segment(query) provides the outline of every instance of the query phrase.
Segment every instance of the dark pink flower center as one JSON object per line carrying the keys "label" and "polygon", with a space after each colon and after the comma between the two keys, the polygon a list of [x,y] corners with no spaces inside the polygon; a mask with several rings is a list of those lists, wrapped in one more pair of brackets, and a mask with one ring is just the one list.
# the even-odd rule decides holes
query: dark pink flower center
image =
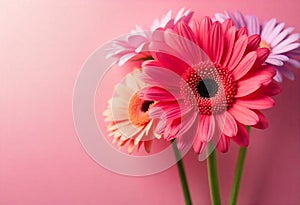
{"label": "dark pink flower center", "polygon": [[185,101],[191,106],[199,111],[201,114],[210,115],[213,113],[219,113],[223,112],[228,109],[233,105],[234,101],[234,97],[237,91],[237,87],[236,83],[233,78],[232,74],[226,69],[218,66],[216,67],[208,62],[203,62],[186,70],[186,72],[182,75],[183,80],[181,84],[181,94],[185,97]]}

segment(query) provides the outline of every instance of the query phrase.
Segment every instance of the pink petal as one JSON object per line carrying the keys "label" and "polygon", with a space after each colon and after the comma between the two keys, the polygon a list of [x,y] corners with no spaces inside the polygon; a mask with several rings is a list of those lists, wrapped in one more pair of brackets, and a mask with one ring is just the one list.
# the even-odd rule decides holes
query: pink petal
{"label": "pink petal", "polygon": [[188,131],[185,131],[181,133],[178,134],[180,135],[177,139],[177,145],[180,150],[186,149],[186,148],[190,149],[189,148],[194,145],[192,144],[194,143],[197,130],[198,122],[198,116],[197,114],[196,118],[189,120],[191,121],[186,123],[189,125]]}
{"label": "pink petal", "polygon": [[260,93],[265,95],[272,96],[278,95],[281,91],[280,87],[275,83],[272,82],[266,86],[262,86],[259,91]]}
{"label": "pink petal", "polygon": [[229,29],[234,26],[234,25],[231,19],[227,19],[223,21],[225,22],[222,23],[222,29],[224,33],[228,32]]}
{"label": "pink petal", "polygon": [[261,112],[257,111],[255,111],[259,118],[259,121],[256,125],[252,126],[259,129],[264,129],[268,128],[268,122],[266,118]]}
{"label": "pink petal", "polygon": [[247,147],[249,144],[249,138],[248,133],[244,125],[240,124],[238,124],[238,131],[237,135],[231,138],[234,141],[239,145],[245,147]]}
{"label": "pink petal", "polygon": [[182,76],[182,75],[189,66],[186,62],[184,62],[178,58],[174,56],[169,55],[165,53],[155,53],[155,56],[160,63],[161,63],[162,67],[167,68],[170,70],[174,71],[176,73],[180,76]]}
{"label": "pink petal", "polygon": [[249,36],[248,39],[247,51],[252,51],[257,49],[261,41],[261,39],[259,35],[255,34],[256,35]]}
{"label": "pink petal", "polygon": [[171,93],[168,91],[162,88],[154,86],[149,86],[140,90],[138,94],[138,97],[144,100],[153,101],[175,101],[181,97],[180,93]]}
{"label": "pink petal", "polygon": [[248,37],[248,33],[247,28],[243,27],[237,31],[237,38],[239,38],[244,35],[247,35]]}
{"label": "pink petal", "polygon": [[236,99],[236,103],[239,105],[252,109],[265,109],[273,107],[275,103],[273,99],[271,97],[264,95],[258,94],[254,93],[256,94],[252,94],[245,97]]}
{"label": "pink petal", "polygon": [[259,120],[259,119],[255,112],[254,112],[246,107],[242,106],[238,104],[234,104],[232,108],[227,111],[231,114],[232,114],[235,119],[241,123],[245,125],[255,125]]}
{"label": "pink petal", "polygon": [[218,150],[219,151],[223,153],[226,153],[229,149],[230,144],[230,140],[227,136],[223,135],[221,135],[221,137],[216,147]]}
{"label": "pink petal", "polygon": [[265,67],[264,65],[265,68],[259,71],[254,72],[252,75],[247,76],[247,78],[241,79],[238,82],[238,87],[236,97],[242,97],[250,94],[251,93],[252,93],[258,89],[263,85],[266,85],[270,83],[276,72],[274,68],[270,67]]}
{"label": "pink petal", "polygon": [[247,40],[248,40],[246,35],[244,35],[238,39],[235,44],[234,47],[232,55],[228,65],[228,68],[230,71],[233,70],[240,61],[243,56],[248,43]]}
{"label": "pink petal", "polygon": [[212,26],[210,34],[210,43],[209,56],[210,56],[212,61],[218,63],[219,65],[223,51],[224,42],[223,41],[223,33],[221,24],[219,22],[215,22]]}
{"label": "pink petal", "polygon": [[167,102],[169,103],[162,102],[158,102],[150,109],[149,114],[150,117],[156,119],[154,118],[159,118],[161,119],[162,117],[168,119],[172,119],[179,118],[184,115],[191,111],[192,108],[188,106],[187,107],[184,103],[180,103],[181,105],[180,104],[179,106],[179,101],[175,101],[173,102]]}
{"label": "pink petal", "polygon": [[251,51],[253,52],[248,53],[241,61],[233,71],[232,73],[235,79],[235,80],[239,80],[241,78],[246,74],[247,74],[250,69],[251,69],[255,62],[257,57],[257,53],[255,51]]}
{"label": "pink petal", "polygon": [[235,27],[231,27],[229,30],[225,31],[224,37],[225,35],[224,42],[224,52],[222,62],[221,64],[225,67],[226,67],[231,57],[232,51],[234,47],[235,37],[236,29]]}
{"label": "pink petal", "polygon": [[204,17],[201,21],[199,27],[200,27],[199,32],[196,32],[197,38],[199,42],[199,46],[205,51],[209,51],[207,50],[211,47],[208,46],[210,46],[208,41],[210,32],[212,26],[212,22],[210,18],[211,17]]}
{"label": "pink petal", "polygon": [[150,153],[153,142],[153,140],[146,140],[148,141],[144,141],[144,147],[147,153]]}
{"label": "pink petal", "polygon": [[180,76],[176,73],[168,69],[162,68],[163,67],[152,66],[154,67],[148,65],[144,65],[144,68],[142,69],[143,73],[142,72],[141,78],[145,83],[156,86],[163,87],[168,90],[171,89],[179,89],[179,84],[182,80]]}
{"label": "pink petal", "polygon": [[257,65],[261,65],[265,62],[268,57],[270,53],[269,49],[265,48],[259,48],[256,50],[257,54],[257,62],[255,64],[255,68],[256,66]]}
{"label": "pink petal", "polygon": [[238,130],[236,122],[233,116],[228,112],[227,112],[223,115],[218,115],[216,116],[217,122],[221,131],[227,136],[230,137],[235,136]]}
{"label": "pink petal", "polygon": [[196,153],[200,153],[202,147],[204,142],[209,142],[212,138],[214,134],[215,130],[215,121],[214,116],[206,115],[200,115],[199,121],[198,124],[197,131],[194,143],[194,151],[195,149]]}
{"label": "pink petal", "polygon": [[201,141],[210,141],[214,133],[215,125],[215,121],[214,116],[210,115],[200,115],[198,127],[198,133],[197,138],[198,136]]}

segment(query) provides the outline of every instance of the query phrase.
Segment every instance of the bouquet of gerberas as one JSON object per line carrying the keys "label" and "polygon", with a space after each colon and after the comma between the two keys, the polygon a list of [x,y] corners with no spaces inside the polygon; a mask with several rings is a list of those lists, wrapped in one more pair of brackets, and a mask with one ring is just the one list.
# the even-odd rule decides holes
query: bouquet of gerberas
{"label": "bouquet of gerberas", "polygon": [[280,88],[273,80],[281,82],[284,75],[291,80],[295,78],[289,68],[293,67],[300,68],[299,55],[299,33],[292,34],[293,28],[285,28],[285,24],[272,19],[261,24],[256,16],[245,16],[238,12],[234,14],[229,12],[218,13],[213,17],[205,17],[201,19],[192,19],[193,11],[181,9],[173,19],[171,11],[160,19],[155,20],[150,30],[144,30],[138,27],[124,38],[115,40],[108,52],[107,58],[113,58],[121,70],[123,66],[132,66],[132,71],[126,75],[124,80],[115,87],[115,93],[104,113],[105,118],[108,123],[108,131],[120,148],[127,146],[128,153],[132,153],[134,149],[143,146],[147,152],[151,151],[152,142],[156,139],[171,141],[178,161],[177,163],[186,204],[192,204],[190,197],[179,150],[192,147],[202,160],[207,158],[210,189],[212,204],[220,204],[218,179],[215,155],[215,149],[223,153],[228,151],[231,140],[241,146],[240,150],[229,204],[235,204],[237,198],[242,169],[247,147],[249,143],[249,132],[251,127],[262,129],[268,128],[268,123],[261,110],[270,108],[274,106],[274,101],[272,97],[280,92]]}

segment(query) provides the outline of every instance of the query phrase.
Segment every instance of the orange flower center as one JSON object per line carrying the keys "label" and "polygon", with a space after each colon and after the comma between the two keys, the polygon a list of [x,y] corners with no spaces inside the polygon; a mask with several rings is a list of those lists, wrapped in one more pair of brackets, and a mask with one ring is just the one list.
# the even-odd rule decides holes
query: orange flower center
{"label": "orange flower center", "polygon": [[266,48],[270,50],[271,50],[271,48],[270,44],[265,41],[261,39],[261,41],[259,47],[260,48]]}
{"label": "orange flower center", "polygon": [[153,101],[147,101],[143,100],[138,97],[138,93],[135,93],[131,98],[129,103],[128,110],[129,118],[132,123],[133,124],[137,126],[143,126],[149,123],[150,119],[148,113],[149,108],[150,108],[153,103]]}

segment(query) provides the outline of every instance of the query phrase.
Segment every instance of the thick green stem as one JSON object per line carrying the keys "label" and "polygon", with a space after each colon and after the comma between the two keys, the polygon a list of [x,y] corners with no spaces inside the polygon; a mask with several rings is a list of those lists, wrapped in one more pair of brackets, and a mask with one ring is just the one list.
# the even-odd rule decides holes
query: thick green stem
{"label": "thick green stem", "polygon": [[219,187],[218,178],[217,168],[216,159],[216,151],[214,150],[210,155],[207,160],[208,175],[209,181],[210,192],[211,200],[212,205],[219,205],[221,204],[220,197]]}
{"label": "thick green stem", "polygon": [[179,175],[180,178],[183,195],[184,195],[185,205],[192,205],[192,204],[189,191],[188,185],[186,177],[183,163],[181,157],[181,155],[178,149],[176,144],[176,140],[172,140],[172,145],[177,162],[177,166]]}
{"label": "thick green stem", "polygon": [[[238,195],[242,173],[244,165],[245,158],[246,156],[247,148],[245,147],[240,147],[238,155],[238,157],[236,165],[235,173],[233,182],[232,186],[231,191],[229,202],[228,204],[231,205],[235,205],[238,197]],[[250,133],[250,126],[246,126],[247,132],[248,130],[248,136]]]}

